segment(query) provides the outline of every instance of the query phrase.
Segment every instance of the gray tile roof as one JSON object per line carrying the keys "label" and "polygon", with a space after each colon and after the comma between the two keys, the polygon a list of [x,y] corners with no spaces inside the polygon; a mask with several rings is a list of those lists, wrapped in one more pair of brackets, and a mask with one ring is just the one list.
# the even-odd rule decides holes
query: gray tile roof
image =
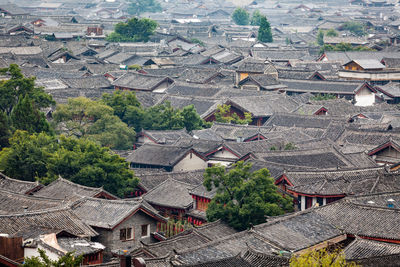
{"label": "gray tile roof", "polygon": [[0,232],[12,235],[31,227],[50,229],[56,231],[61,231],[63,230],[80,237],[92,237],[98,235],[92,228],[83,222],[76,216],[70,208],[62,208],[58,209],[50,209],[30,212],[15,214],[0,215]]}
{"label": "gray tile roof", "polygon": [[351,167],[368,167],[372,164],[366,155],[363,163],[362,161],[363,166],[355,166],[361,164],[358,162],[355,164],[350,161],[344,154],[340,153],[337,149],[332,146],[328,146],[328,147],[316,149],[300,150],[272,151],[261,153],[254,153],[255,157],[264,161],[278,164],[289,165],[293,166],[314,168],[325,169],[331,169]]}
{"label": "gray tile roof", "polygon": [[207,238],[199,234],[192,230],[188,230],[181,233],[165,240],[157,243],[147,244],[143,244],[143,247],[132,252],[132,256],[133,255],[139,254],[145,251],[147,256],[150,254],[153,257],[164,257],[170,254],[174,250],[180,250],[187,249],[198,246],[210,241]]}
{"label": "gray tile roof", "polygon": [[343,251],[345,255],[347,261],[351,261],[361,259],[376,257],[386,256],[396,254],[400,254],[400,245],[396,244],[393,244],[371,240],[356,238],[353,242],[348,245]]}
{"label": "gray tile roof", "polygon": [[187,133],[185,129],[181,129],[183,130],[143,130],[137,135],[143,135],[148,137],[158,144],[172,144],[174,143],[181,138],[190,138],[191,136]]}
{"label": "gray tile roof", "polygon": [[34,194],[34,196],[51,198],[63,200],[75,200],[84,197],[94,197],[102,193],[104,193],[114,198],[118,198],[117,197],[106,191],[101,187],[97,188],[85,186],[75,183],[63,178],[59,177],[59,178],[43,188]]}
{"label": "gray tile roof", "polygon": [[37,181],[35,182],[24,181],[10,178],[2,173],[0,173],[0,189],[1,189],[17,193],[24,194],[29,193],[34,190],[43,187]]}
{"label": "gray tile roof", "polygon": [[400,210],[389,208],[377,208],[365,205],[356,204],[352,203],[345,198],[344,199],[319,208],[316,208],[314,212],[324,217],[328,221],[339,229],[346,233],[361,236],[400,240],[400,235],[398,231],[397,226],[400,221]]}
{"label": "gray tile roof", "polygon": [[171,84],[172,83],[171,79],[165,76],[160,76],[144,75],[139,73],[129,72],[128,72],[116,80],[112,83],[115,86],[137,90],[151,91],[155,89],[158,85],[165,81],[169,80]]}
{"label": "gray tile roof", "polygon": [[140,179],[140,186],[147,191],[148,191],[159,185],[166,180],[171,179],[195,186],[203,183],[203,176],[204,170],[196,170],[198,171],[176,172],[170,172],[148,173],[142,173],[135,172],[136,176]]}
{"label": "gray tile roof", "polygon": [[338,118],[334,119],[334,118],[328,116],[302,115],[287,113],[279,113],[277,112],[265,122],[264,126],[270,127],[275,126],[293,127],[308,128],[317,128],[324,129],[328,128],[331,123],[338,120]]}
{"label": "gray tile roof", "polygon": [[[290,187],[290,190],[300,193],[314,195],[343,195],[364,194],[373,192],[393,190],[393,184],[386,180],[382,168],[377,168],[371,169],[365,169],[337,172],[327,172],[313,173],[308,176],[298,177],[292,174],[285,174],[290,176],[294,181],[295,186]],[[308,174],[302,173],[303,176]]]}
{"label": "gray tile roof", "polygon": [[58,237],[57,240],[58,245],[65,251],[70,252],[75,252],[80,255],[86,255],[96,253],[100,251],[104,250],[105,247],[102,244],[84,239],[80,238],[79,238]]}
{"label": "gray tile roof", "polygon": [[173,208],[186,210],[193,206],[193,202],[192,196],[188,192],[193,189],[194,185],[185,183],[169,178],[163,182],[146,193],[143,197],[146,201],[153,205]]}
{"label": "gray tile roof", "polygon": [[63,202],[59,200],[39,197],[25,195],[25,194],[16,193],[0,189],[0,214],[21,213],[25,211],[34,211],[53,208],[60,208],[65,206],[68,202]]}
{"label": "gray tile roof", "polygon": [[249,247],[254,248],[268,254],[275,252],[281,249],[269,242],[265,237],[254,231],[250,230],[241,232],[223,237],[207,243],[201,244],[197,247],[192,246],[186,250],[177,250],[179,256],[179,260],[187,264],[196,264],[213,260],[219,260],[235,256],[244,251]]}
{"label": "gray tile roof", "polygon": [[68,86],[72,88],[85,89],[107,89],[112,87],[110,82],[107,78],[102,75],[96,75],[94,76],[85,77],[79,78],[64,78],[63,80]]}
{"label": "gray tile roof", "polygon": [[73,212],[84,222],[89,225],[106,229],[112,229],[127,217],[142,209],[147,213],[161,221],[167,221],[164,217],[160,216],[156,210],[144,200],[140,198],[139,199],[121,200],[110,200],[94,198],[87,198],[89,197],[76,201],[72,206]]}
{"label": "gray tile roof", "polygon": [[339,94],[354,95],[355,92],[364,85],[364,82],[350,82],[328,81],[316,81],[306,80],[280,79],[281,83],[287,86],[286,91],[293,92],[304,92],[334,94]]}
{"label": "gray tile roof", "polygon": [[302,250],[325,241],[344,234],[339,229],[326,218],[314,212],[309,212],[300,212],[278,218],[272,218],[271,222],[269,222],[255,226],[254,230],[272,243],[278,246],[284,250],[292,252]]}
{"label": "gray tile roof", "polygon": [[138,148],[138,149],[133,151],[126,159],[129,163],[138,164],[153,165],[162,167],[166,167],[173,166],[182,159],[182,157],[192,149],[191,147],[174,146],[170,145],[164,145],[152,144],[146,143]]}

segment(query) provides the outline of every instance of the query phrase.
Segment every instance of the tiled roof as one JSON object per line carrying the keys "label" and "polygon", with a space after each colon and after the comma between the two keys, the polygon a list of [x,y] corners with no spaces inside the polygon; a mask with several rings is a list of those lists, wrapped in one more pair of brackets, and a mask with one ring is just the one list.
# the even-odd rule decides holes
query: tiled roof
{"label": "tiled roof", "polygon": [[83,221],[89,225],[108,229],[112,229],[124,219],[141,209],[145,210],[147,213],[161,221],[165,221],[166,219],[158,214],[158,212],[142,199],[118,200],[111,200],[92,198],[84,198],[73,204],[72,209],[75,214]]}
{"label": "tiled roof", "polygon": [[299,251],[333,238],[338,237],[344,233],[326,218],[313,212],[299,212],[291,215],[276,218],[272,217],[270,222],[255,226],[254,230],[266,238],[271,242],[287,251]]}
{"label": "tiled roof", "polygon": [[196,170],[198,171],[176,172],[172,172],[150,173],[145,173],[141,174],[139,173],[135,173],[140,180],[140,186],[143,187],[147,191],[152,189],[168,179],[171,179],[195,186],[201,184],[203,181],[203,176],[204,170]]}
{"label": "tiled roof", "polygon": [[189,209],[193,204],[193,200],[189,192],[194,186],[190,184],[184,183],[170,178],[166,180],[146,193],[143,197],[146,201],[153,205],[169,207],[179,209]]}
{"label": "tiled roof", "polygon": [[150,91],[154,90],[156,86],[170,78],[169,78],[165,76],[159,76],[145,75],[138,73],[128,72],[116,80],[112,83],[115,86],[137,90],[141,90]]}
{"label": "tiled roof", "polygon": [[76,216],[70,208],[62,208],[60,209],[52,209],[29,212],[17,214],[0,215],[0,232],[13,235],[27,228],[33,228],[31,227],[50,229],[57,231],[64,230],[77,236],[82,237],[90,237],[98,235],[92,228],[83,222]]}
{"label": "tiled roof", "polygon": [[396,254],[400,254],[400,244],[394,244],[382,242],[371,240],[356,238],[353,242],[348,245],[343,251],[345,255],[347,261],[351,261],[368,258],[386,256]]}
{"label": "tiled roof", "polygon": [[38,189],[43,186],[41,185],[37,182],[32,182],[19,180],[8,177],[2,173],[0,173],[0,189],[11,191],[16,193],[25,194],[30,192],[33,190]]}
{"label": "tiled roof", "polygon": [[68,203],[63,203],[62,201],[53,199],[31,196],[27,195],[4,190],[0,188],[0,214],[21,213],[25,211],[35,211],[40,210],[65,206]]}
{"label": "tiled roof", "polygon": [[392,208],[381,208],[351,203],[347,198],[316,209],[314,212],[324,217],[328,221],[336,227],[347,233],[355,235],[371,237],[400,240],[400,235],[396,226],[400,223],[400,211]]}
{"label": "tiled roof", "polygon": [[126,160],[134,164],[140,164],[153,165],[163,167],[167,167],[174,166],[185,154],[189,152],[192,148],[187,146],[179,146],[151,144],[147,143],[135,150],[128,156],[127,156]]}
{"label": "tiled roof", "polygon": [[103,189],[102,187],[98,188],[91,187],[85,186],[75,183],[63,178],[59,177],[59,178],[35,193],[35,196],[51,198],[65,200],[72,200],[83,197],[94,197],[101,193],[105,193],[112,197],[117,198]]}

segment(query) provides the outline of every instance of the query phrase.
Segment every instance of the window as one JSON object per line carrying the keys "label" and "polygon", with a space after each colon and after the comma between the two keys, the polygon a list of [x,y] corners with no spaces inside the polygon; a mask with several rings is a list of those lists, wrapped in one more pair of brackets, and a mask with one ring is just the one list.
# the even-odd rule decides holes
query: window
{"label": "window", "polygon": [[141,237],[149,237],[150,235],[150,225],[148,224],[146,225],[142,225],[141,228]]}
{"label": "window", "polygon": [[134,239],[134,235],[133,230],[132,228],[122,228],[124,229],[120,229],[120,240],[124,241],[129,240],[130,240]]}

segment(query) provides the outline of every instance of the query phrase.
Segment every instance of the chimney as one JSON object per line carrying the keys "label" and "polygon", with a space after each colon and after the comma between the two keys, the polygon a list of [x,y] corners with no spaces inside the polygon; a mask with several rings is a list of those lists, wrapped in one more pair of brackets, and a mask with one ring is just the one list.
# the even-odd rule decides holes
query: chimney
{"label": "chimney", "polygon": [[387,200],[387,207],[390,208],[394,208],[394,204],[395,200],[391,198]]}

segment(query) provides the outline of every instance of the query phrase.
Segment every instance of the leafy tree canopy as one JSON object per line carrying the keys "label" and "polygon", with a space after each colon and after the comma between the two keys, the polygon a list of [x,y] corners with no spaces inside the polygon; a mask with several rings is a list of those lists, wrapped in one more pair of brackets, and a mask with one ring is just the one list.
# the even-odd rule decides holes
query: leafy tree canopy
{"label": "leafy tree canopy", "polygon": [[131,0],[128,2],[130,2],[127,12],[131,15],[135,15],[137,16],[143,13],[148,12],[153,13],[162,11],[162,9],[160,3],[155,0]]}
{"label": "leafy tree canopy", "polygon": [[9,145],[8,140],[11,136],[11,133],[8,118],[5,114],[4,112],[0,111],[0,150],[5,147]]}
{"label": "leafy tree canopy", "polygon": [[239,7],[235,9],[235,10],[232,14],[232,18],[234,22],[238,25],[247,25],[249,24],[249,20],[250,16],[248,12],[244,9]]}
{"label": "leafy tree canopy", "polygon": [[261,22],[261,20],[263,16],[259,10],[255,10],[252,15],[250,24],[254,26],[260,26]]}
{"label": "leafy tree canopy", "polygon": [[330,29],[326,31],[326,36],[331,37],[336,37],[338,36],[338,32],[337,31],[333,29]]}
{"label": "leafy tree canopy", "polygon": [[252,122],[252,118],[251,113],[245,112],[245,117],[246,118],[242,119],[235,113],[231,113],[231,106],[229,105],[223,104],[225,105],[218,105],[217,107],[217,111],[215,114],[215,118],[217,122],[227,123],[240,124],[248,124]]}
{"label": "leafy tree canopy", "polygon": [[261,16],[260,21],[260,26],[258,31],[258,35],[257,37],[259,41],[264,42],[273,42],[272,32],[271,29],[270,24],[267,19],[266,16]]}
{"label": "leafy tree canopy", "polygon": [[145,42],[149,41],[150,36],[154,34],[154,32],[158,25],[156,21],[146,18],[141,19],[134,17],[125,22],[121,22],[115,25],[114,32],[107,36],[107,40],[111,42]]}
{"label": "leafy tree canopy", "polygon": [[[43,88],[37,87],[35,85],[35,77],[28,78],[23,75],[17,64],[12,64],[7,68],[0,69],[0,73],[11,76],[9,80],[3,81],[0,82],[0,114],[0,125],[8,128],[0,131],[0,139],[4,138],[16,129],[26,130],[32,133],[44,131],[51,133],[52,130],[40,108],[46,108],[55,103],[50,95],[44,92]],[[1,142],[0,147],[4,146],[5,142]]]}
{"label": "leafy tree canopy", "polygon": [[324,44],[324,32],[321,30],[319,30],[317,36],[317,42],[319,46],[323,46]]}
{"label": "leafy tree canopy", "polygon": [[354,34],[358,36],[364,36],[366,33],[364,25],[362,23],[355,21],[349,21],[347,22],[346,22],[341,26],[341,30],[347,30]]}
{"label": "leafy tree canopy", "polygon": [[16,64],[12,64],[7,68],[0,69],[0,73],[10,75],[10,79],[5,81],[0,81],[0,110],[4,112],[9,115],[19,100],[27,96],[33,101],[33,105],[38,109],[48,107],[55,103],[51,96],[45,92],[44,92],[43,88],[35,87],[35,78],[33,77],[28,78],[23,75],[20,68]]}
{"label": "leafy tree canopy", "polygon": [[374,49],[364,46],[357,46],[355,47],[353,46],[349,43],[340,43],[336,45],[325,44],[321,47],[320,52],[321,54],[325,52],[326,51],[375,51]]}
{"label": "leafy tree canopy", "polygon": [[293,210],[292,200],[288,197],[284,197],[277,192],[277,188],[274,184],[274,179],[270,177],[268,169],[262,169],[252,172],[251,169],[252,165],[239,162],[228,171],[222,165],[217,165],[206,169],[204,176],[204,186],[210,191],[216,188],[216,195],[210,203],[206,212],[208,221],[213,221],[220,219],[228,223],[236,229],[243,230],[266,221],[266,216],[277,216]]}
{"label": "leafy tree canopy", "polygon": [[337,99],[337,96],[333,94],[318,94],[314,96],[309,100],[318,101],[329,100],[333,99]]}
{"label": "leafy tree canopy", "polygon": [[117,155],[112,153],[108,148],[100,146],[94,142],[84,138],[78,139],[74,137],[66,137],[62,135],[58,137],[50,136],[45,133],[31,134],[25,131],[19,131],[18,129],[10,140],[10,147],[4,148],[0,153],[0,167],[6,175],[20,180],[33,181],[38,180],[46,184],[54,180],[59,176],[79,184],[95,187],[103,186],[108,191],[119,196],[123,196],[125,192],[132,192],[138,181],[134,176],[134,172],[130,170],[127,162],[122,158]]}
{"label": "leafy tree canopy", "polygon": [[[84,97],[79,97],[77,98],[70,98],[67,104],[62,104],[58,105],[56,111],[53,116],[59,133],[66,134],[67,136],[86,137],[96,141],[105,146],[115,149],[129,149],[133,144],[136,135],[134,130],[128,127],[125,123],[121,121],[119,117],[114,115],[116,113],[120,114],[123,110],[114,111],[113,108],[99,101],[94,101]],[[118,110],[118,104],[114,105]]]}
{"label": "leafy tree canopy", "polygon": [[209,127],[208,123],[201,119],[193,105],[186,106],[182,110],[173,108],[169,102],[166,102],[162,104],[147,108],[142,107],[133,92],[127,91],[117,91],[112,94],[104,94],[101,101],[114,109],[114,114],[120,118],[123,122],[127,123],[130,127],[134,127],[136,131],[140,131],[141,129],[152,130],[174,130],[186,128],[189,131],[201,129],[205,127]]}
{"label": "leafy tree canopy", "polygon": [[39,248],[38,250],[40,257],[35,257],[35,256],[27,258],[24,260],[24,264],[21,266],[28,267],[80,267],[83,260],[83,255],[78,256],[74,256],[74,252],[69,252],[64,255],[57,260],[50,260],[48,256],[46,255],[45,251]]}
{"label": "leafy tree canopy", "polygon": [[320,250],[310,250],[305,253],[301,255],[293,255],[290,260],[290,267],[311,267],[315,266],[322,267],[354,267],[359,266],[353,262],[347,262],[344,254],[342,250],[337,249],[332,251],[328,251],[327,249],[322,249]]}

